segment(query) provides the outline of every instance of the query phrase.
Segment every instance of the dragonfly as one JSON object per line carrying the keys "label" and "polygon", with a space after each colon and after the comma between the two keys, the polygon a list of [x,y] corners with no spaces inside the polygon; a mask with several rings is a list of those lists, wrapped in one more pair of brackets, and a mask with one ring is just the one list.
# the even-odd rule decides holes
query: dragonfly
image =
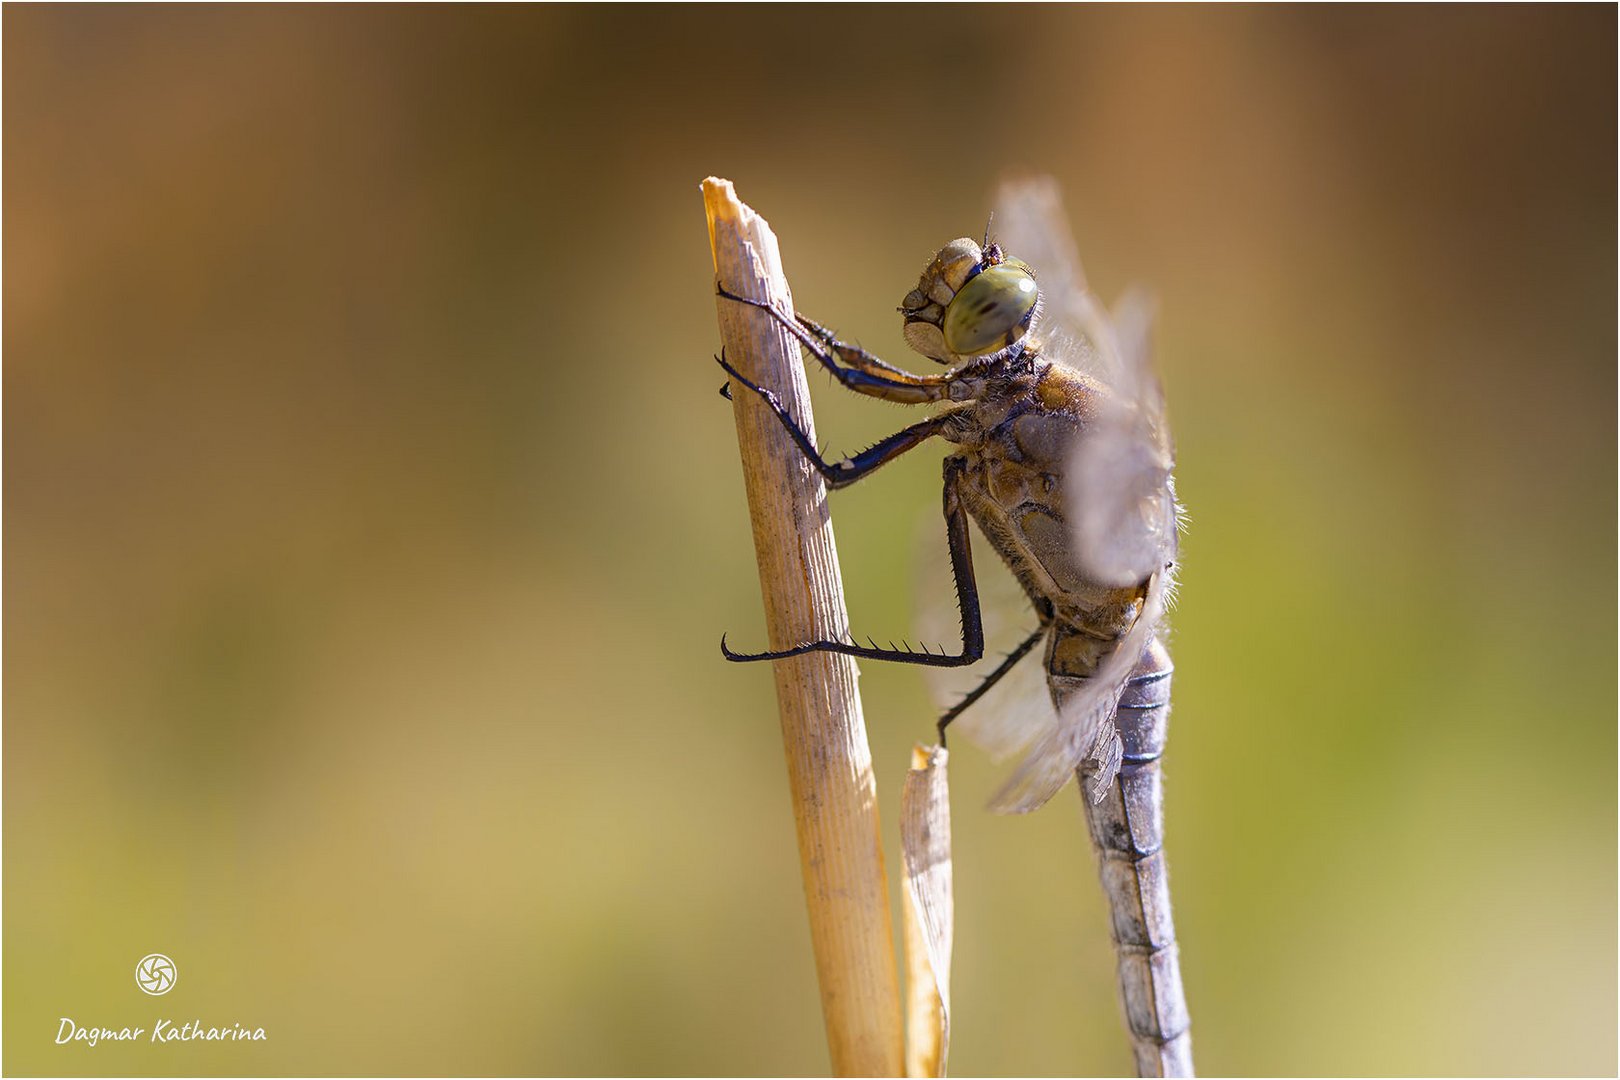
{"label": "dragonfly", "polygon": [[990,802],[994,810],[1020,814],[1042,806],[1073,779],[1079,783],[1110,914],[1121,1000],[1139,1076],[1192,1076],[1191,1043],[1163,849],[1161,761],[1167,737],[1172,664],[1163,640],[1164,617],[1173,593],[1181,516],[1163,394],[1150,362],[1151,303],[1131,294],[1110,313],[1087,287],[1054,180],[1033,177],[1004,183],[983,241],[959,237],[937,250],[899,306],[906,345],[948,370],[920,376],[888,363],[805,316],[719,290],[726,298],[765,309],[843,388],[890,402],[944,407],[847,459],[827,461],[775,393],[746,379],[720,355],[730,382],[760,396],[831,490],[850,486],[923,443],[939,438],[953,447],[943,462],[943,510],[962,641],[959,650],[881,646],[871,639],[816,640],[773,651],[743,653],[721,641],[724,657],[737,663],[776,660],[817,651],[945,669],[974,665],[985,657],[984,619],[972,560],[970,520],[1008,568],[1033,612],[1035,626],[972,690],[939,717],[939,737],[1039,647],[1047,691],[1041,708],[1013,710],[978,726],[977,737],[994,751],[1021,759]]}

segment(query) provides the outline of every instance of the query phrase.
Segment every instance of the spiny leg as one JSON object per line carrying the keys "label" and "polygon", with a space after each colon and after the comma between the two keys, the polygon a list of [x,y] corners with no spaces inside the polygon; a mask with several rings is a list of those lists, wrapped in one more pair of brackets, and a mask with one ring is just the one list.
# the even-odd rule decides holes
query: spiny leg
{"label": "spiny leg", "polygon": [[1022,576],[1014,576],[1032,605],[1038,620],[1038,626],[1029,636],[1003,658],[1002,662],[960,701],[941,716],[937,724],[941,748],[946,745],[946,728],[958,717],[985,695],[1023,659],[1050,631],[1057,615],[1051,601],[1033,588]]}
{"label": "spiny leg", "polygon": [[947,538],[962,625],[963,645],[959,655],[896,648],[866,647],[851,643],[826,640],[803,643],[785,650],[748,654],[736,653],[729,649],[723,636],[721,644],[723,655],[729,660],[742,662],[781,659],[818,651],[831,652],[860,658],[901,662],[927,666],[950,667],[968,666],[982,658],[984,647],[982,617],[972,563],[968,519],[959,491],[964,465],[960,458],[950,457],[944,462],[944,511],[947,527]]}
{"label": "spiny leg", "polygon": [[777,416],[803,455],[823,477],[830,488],[837,489],[853,483],[948,427],[953,413],[947,411],[910,426],[885,438],[862,452],[844,460],[830,464],[822,458],[813,443],[775,393],[750,381],[728,363],[723,352],[715,360],[735,381],[758,395]]}
{"label": "spiny leg", "polygon": [[772,304],[736,295],[717,285],[717,295],[765,310],[785,328],[846,388],[866,395],[906,404],[919,404],[948,398],[951,375],[917,376],[885,364],[868,371],[860,365],[862,357],[876,360],[862,350],[839,343],[838,355],[857,366],[847,368],[839,366],[831,346],[794,319],[790,318]]}

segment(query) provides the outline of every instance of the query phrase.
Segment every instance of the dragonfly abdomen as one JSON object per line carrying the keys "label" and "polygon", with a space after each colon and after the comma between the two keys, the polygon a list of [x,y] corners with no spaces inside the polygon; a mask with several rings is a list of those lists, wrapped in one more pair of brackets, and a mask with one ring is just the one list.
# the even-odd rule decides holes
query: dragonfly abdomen
{"label": "dragonfly abdomen", "polygon": [[1191,1076],[1192,1070],[1188,1013],[1182,988],[1163,843],[1163,811],[1160,761],[1166,742],[1173,665],[1164,646],[1155,638],[1125,686],[1116,717],[1122,753],[1118,776],[1099,803],[1085,805],[1092,838],[1099,860],[1099,875],[1109,902],[1112,936],[1116,946],[1121,997],[1140,1076]]}

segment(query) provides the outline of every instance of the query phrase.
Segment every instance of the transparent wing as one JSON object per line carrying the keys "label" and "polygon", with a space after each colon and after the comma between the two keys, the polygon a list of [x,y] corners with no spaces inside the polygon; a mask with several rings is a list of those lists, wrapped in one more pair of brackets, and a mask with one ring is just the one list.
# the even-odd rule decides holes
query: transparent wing
{"label": "transparent wing", "polygon": [[1124,587],[1141,582],[1174,559],[1178,516],[1172,474],[1174,457],[1160,385],[1151,365],[1152,303],[1139,293],[1127,294],[1111,317],[1087,288],[1056,182],[1047,176],[1009,180],[997,191],[996,237],[1008,254],[1025,260],[1035,271],[1042,304],[1036,335],[1044,358],[1082,370],[1103,382],[1111,392],[1077,444],[1066,478],[1066,504],[1081,565],[1097,583]]}
{"label": "transparent wing", "polygon": [[1110,391],[1074,446],[1064,477],[1065,509],[1078,563],[1093,582],[1118,588],[1147,584],[1139,617],[1089,680],[1053,687],[1058,700],[1050,719],[1021,728],[1023,759],[991,802],[996,810],[1022,813],[1044,804],[1064,786],[1088,757],[1096,762],[1089,793],[1095,802],[1112,782],[1119,766],[1120,746],[1113,719],[1121,693],[1160,625],[1172,586],[1179,517],[1173,482],[1174,456],[1161,387],[1151,367],[1152,304],[1140,294],[1128,294],[1111,317],[1088,289],[1055,180],[1040,177],[1010,180],[998,190],[995,232],[1006,253],[1033,266],[1043,303],[1036,335],[1043,358],[1079,369],[1101,380]]}
{"label": "transparent wing", "polygon": [[[1066,468],[1064,505],[1079,564],[1093,582],[1123,588],[1146,584],[1142,606],[1135,623],[1102,661],[1094,677],[1050,685],[1039,646],[951,726],[999,759],[1019,755],[1019,763],[991,801],[993,810],[1024,813],[1048,802],[1090,757],[1089,794],[1095,802],[1111,785],[1120,763],[1120,743],[1113,717],[1125,686],[1160,627],[1172,585],[1178,515],[1172,474],[1173,456],[1160,387],[1151,367],[1151,304],[1139,294],[1128,295],[1111,316],[1087,288],[1055,182],[1045,177],[1009,181],[999,191],[992,235],[1008,254],[1032,265],[1041,291],[1042,312],[1036,334],[1043,358],[1089,373],[1110,390],[1076,445]],[[983,558],[979,581],[987,635],[986,662],[970,670],[929,669],[930,682],[943,710],[955,704],[1036,626],[1030,603],[1010,572]],[[959,630],[948,561],[932,522],[922,562],[920,623],[928,641],[951,641]],[[994,550],[976,535],[976,551]]]}
{"label": "transparent wing", "polygon": [[1170,582],[1168,569],[1151,577],[1141,612],[1130,630],[1120,638],[1093,678],[1061,691],[1053,725],[1036,733],[1020,765],[991,799],[991,809],[1006,813],[1024,813],[1041,807],[1061,790],[1089,756],[1098,766],[1091,776],[1088,793],[1093,802],[1099,801],[1117,774],[1122,753],[1113,718],[1125,685],[1152,641],[1162,619]]}
{"label": "transparent wing", "polygon": [[1121,379],[1077,440],[1066,477],[1065,502],[1081,564],[1095,582],[1120,587],[1136,584],[1172,564],[1176,555],[1178,515],[1173,476],[1174,452],[1165,418],[1162,391],[1149,363],[1152,305],[1142,294],[1132,293],[1122,300],[1111,323],[1097,331],[1108,340],[1102,350],[1118,358]]}
{"label": "transparent wing", "polygon": [[1105,322],[1088,287],[1056,181],[1047,175],[1008,179],[998,187],[994,201],[991,235],[1009,257],[1021,259],[1034,270],[1041,300],[1036,333],[1043,355],[1090,374],[1113,386],[1109,358],[1101,354],[1093,335],[1098,323]]}
{"label": "transparent wing", "polygon": [[[950,727],[1000,761],[1019,755],[1020,762],[989,803],[997,812],[1020,813],[1038,809],[1071,781],[1088,756],[1098,759],[1089,792],[1095,802],[1111,783],[1119,765],[1119,742],[1112,718],[1124,686],[1162,623],[1172,574],[1166,569],[1151,578],[1140,616],[1091,681],[1059,692],[1063,709],[1056,707],[1044,663],[1044,644],[1033,650]],[[987,635],[986,661],[969,669],[924,669],[927,680],[941,712],[955,705],[1036,626],[1030,603],[1013,576],[995,560],[983,560],[977,576]],[[919,625],[927,642],[948,642],[960,631],[944,545],[919,541],[926,557],[919,559]],[[975,529],[975,551],[990,550]],[[936,529],[929,527],[926,540],[937,540]]]}

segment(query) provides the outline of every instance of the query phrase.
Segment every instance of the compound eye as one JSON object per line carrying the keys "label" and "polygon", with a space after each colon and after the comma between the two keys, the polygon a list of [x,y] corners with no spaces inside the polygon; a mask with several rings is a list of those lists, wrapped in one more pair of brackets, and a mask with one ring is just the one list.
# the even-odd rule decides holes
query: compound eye
{"label": "compound eye", "polygon": [[996,351],[1017,341],[1029,327],[1036,306],[1038,291],[1032,272],[1027,265],[1014,259],[983,270],[966,282],[948,306],[942,326],[946,347],[958,356],[973,356]]}
{"label": "compound eye", "polygon": [[919,289],[927,298],[943,306],[949,304],[955,294],[979,269],[983,261],[983,254],[978,244],[968,237],[953,240],[938,252],[923,273]]}

